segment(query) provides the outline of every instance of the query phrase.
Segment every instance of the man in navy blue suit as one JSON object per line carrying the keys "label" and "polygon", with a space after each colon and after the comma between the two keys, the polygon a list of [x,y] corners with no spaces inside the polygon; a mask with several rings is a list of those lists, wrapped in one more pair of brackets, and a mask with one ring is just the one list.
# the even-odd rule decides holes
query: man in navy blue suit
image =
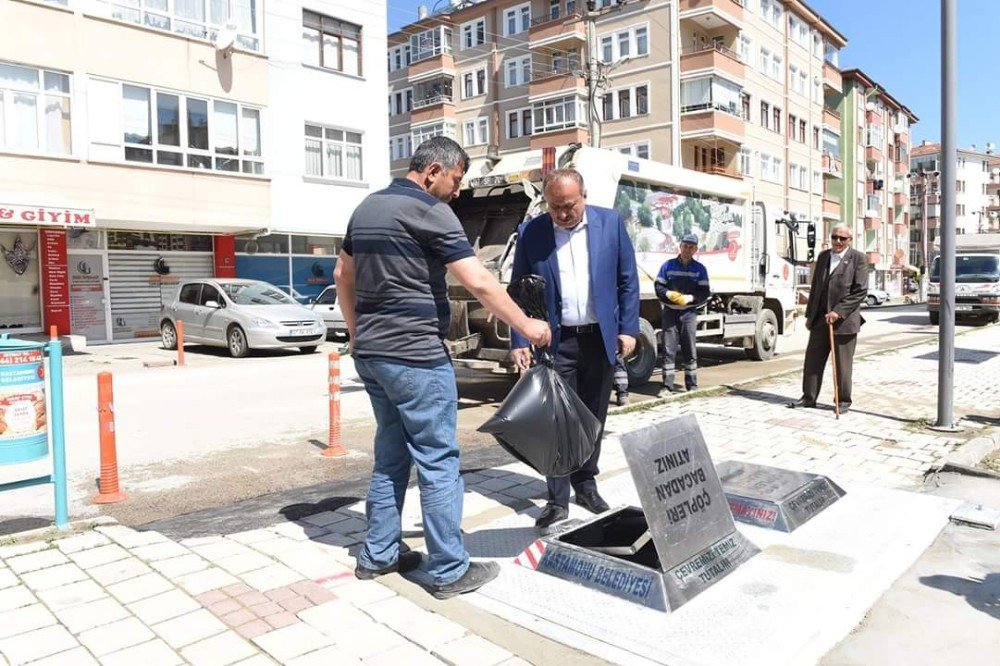
{"label": "man in navy blue suit", "polygon": [[[520,226],[511,281],[530,273],[545,278],[549,325],[552,331],[552,350],[556,369],[602,424],[602,435],[610,396],[616,352],[627,358],[633,352],[639,331],[639,286],[634,251],[621,216],[614,210],[586,205],[586,192],[582,176],[573,169],[558,169],[547,174],[543,183],[543,194],[549,211]],[[597,491],[596,480],[600,450],[600,439],[593,455],[580,469],[568,477],[548,477],[548,503],[535,523],[543,534],[550,533],[553,525],[568,518],[568,506],[571,486],[576,492],[576,503],[594,513],[606,511],[609,507]],[[511,330],[511,358],[519,370],[525,370],[532,364],[528,340]]]}

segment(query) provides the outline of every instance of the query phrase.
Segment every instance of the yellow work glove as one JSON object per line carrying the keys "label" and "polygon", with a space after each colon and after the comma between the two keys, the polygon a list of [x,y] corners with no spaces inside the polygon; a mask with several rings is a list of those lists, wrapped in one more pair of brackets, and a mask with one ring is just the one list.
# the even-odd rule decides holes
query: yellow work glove
{"label": "yellow work glove", "polygon": [[685,304],[684,295],[677,291],[671,290],[667,290],[666,295],[668,300],[677,305],[681,305]]}

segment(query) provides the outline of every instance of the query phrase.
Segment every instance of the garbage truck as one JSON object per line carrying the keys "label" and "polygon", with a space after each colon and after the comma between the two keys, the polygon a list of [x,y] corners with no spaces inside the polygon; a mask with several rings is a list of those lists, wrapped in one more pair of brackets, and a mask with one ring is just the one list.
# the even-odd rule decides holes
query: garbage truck
{"label": "garbage truck", "polygon": [[[707,266],[713,294],[698,316],[697,342],[744,348],[751,359],[771,359],[781,336],[792,333],[796,311],[795,268],[811,261],[816,232],[813,224],[770,214],[743,181],[630,156],[612,150],[573,146],[525,151],[491,159],[473,159],[453,207],[481,261],[502,283],[509,284],[520,223],[546,211],[541,189],[544,172],[553,167],[577,169],[585,179],[587,203],[620,211],[635,249],[640,283],[640,334],[634,354],[625,361],[631,387],[648,382],[657,364],[661,304],[654,293],[654,281],[663,262],[677,255],[680,237],[693,232],[699,239],[698,259]],[[447,344],[457,372],[462,375],[515,373],[508,359],[510,329],[485,309],[458,282],[450,281],[451,320]]]}
{"label": "garbage truck", "polygon": [[[1000,317],[1000,233],[960,234],[955,237],[955,320],[975,319],[987,322],[997,322]],[[940,319],[940,255],[933,258],[930,268],[927,304],[930,323],[938,326]],[[939,246],[939,239],[935,244],[935,251]]]}

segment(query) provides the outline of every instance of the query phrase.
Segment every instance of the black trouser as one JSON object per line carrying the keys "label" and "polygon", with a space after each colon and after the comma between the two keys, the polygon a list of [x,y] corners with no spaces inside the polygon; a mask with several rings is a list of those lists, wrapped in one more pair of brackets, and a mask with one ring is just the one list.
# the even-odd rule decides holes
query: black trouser
{"label": "black trouser", "polygon": [[684,359],[681,366],[685,372],[685,386],[689,389],[697,387],[697,355],[696,342],[697,310],[693,308],[682,310],[676,310],[665,306],[662,313],[663,355],[663,384],[669,386],[674,385],[675,361],[678,345],[680,348]]}
{"label": "black trouser", "polygon": [[628,377],[624,359],[619,352],[616,356],[616,363],[615,363],[613,376],[615,389],[618,393],[628,393]]}
{"label": "black trouser", "polygon": [[[802,400],[806,402],[815,402],[819,394],[830,349],[828,325],[821,319],[811,327],[804,360]],[[851,395],[853,358],[857,339],[857,334],[851,335],[834,335],[834,342],[836,349],[836,365],[838,385],[838,399],[841,404],[850,405],[852,401]]]}
{"label": "black trouser", "polygon": [[555,369],[602,424],[600,435],[594,452],[581,468],[568,476],[547,478],[549,502],[564,507],[568,507],[571,486],[578,492],[595,489],[604,423],[606,418],[613,376],[612,367],[606,356],[602,336],[595,326],[594,331],[579,334],[563,329],[555,359]]}

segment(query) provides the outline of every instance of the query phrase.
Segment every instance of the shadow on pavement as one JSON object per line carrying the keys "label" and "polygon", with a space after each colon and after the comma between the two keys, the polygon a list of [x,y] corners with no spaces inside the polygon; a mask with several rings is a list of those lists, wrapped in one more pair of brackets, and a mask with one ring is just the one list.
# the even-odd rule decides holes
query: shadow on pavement
{"label": "shadow on pavement", "polygon": [[51,527],[53,523],[51,519],[36,517],[18,517],[0,521],[0,535],[11,535],[26,531]]}
{"label": "shadow on pavement", "polygon": [[[979,364],[989,361],[994,357],[1000,355],[1000,352],[963,348],[956,347],[954,351],[955,361],[957,363]],[[939,350],[934,350],[915,358],[923,360],[939,360]]]}
{"label": "shadow on pavement", "polygon": [[995,619],[1000,620],[1000,573],[990,573],[981,579],[944,575],[923,576],[919,580],[923,585],[964,597],[969,605]]}

